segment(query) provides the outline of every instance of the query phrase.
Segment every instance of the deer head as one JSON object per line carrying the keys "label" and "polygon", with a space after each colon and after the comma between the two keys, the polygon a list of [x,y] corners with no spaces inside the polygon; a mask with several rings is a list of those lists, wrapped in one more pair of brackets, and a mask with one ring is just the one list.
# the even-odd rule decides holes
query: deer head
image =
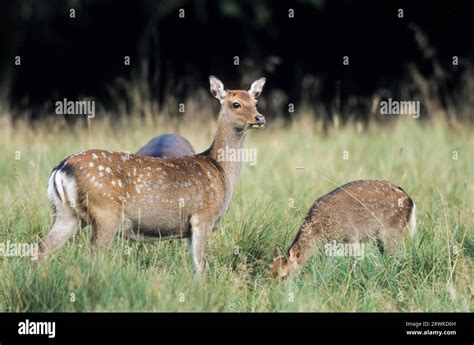
{"label": "deer head", "polygon": [[274,258],[272,272],[273,277],[282,279],[286,278],[293,272],[301,265],[301,254],[298,246],[292,246],[289,251],[289,255],[287,257],[279,245],[275,246],[273,254]]}
{"label": "deer head", "polygon": [[265,78],[261,78],[253,82],[249,90],[225,90],[222,82],[214,76],[209,76],[211,93],[221,102],[222,109],[220,115],[228,123],[237,129],[254,128],[262,128],[266,122],[264,116],[259,113],[256,107],[257,102],[256,99],[261,93],[266,80]]}

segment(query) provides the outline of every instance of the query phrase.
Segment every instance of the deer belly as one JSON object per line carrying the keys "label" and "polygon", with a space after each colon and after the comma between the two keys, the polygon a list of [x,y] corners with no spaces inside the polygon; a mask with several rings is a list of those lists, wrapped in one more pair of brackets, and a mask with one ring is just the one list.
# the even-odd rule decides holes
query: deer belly
{"label": "deer belly", "polygon": [[124,225],[122,231],[125,236],[132,239],[141,240],[157,240],[171,238],[182,238],[189,237],[191,232],[190,229],[189,218],[187,215],[179,214],[168,214],[165,212],[159,215],[155,214],[151,217],[146,214],[142,214],[134,217],[126,216],[124,220]]}

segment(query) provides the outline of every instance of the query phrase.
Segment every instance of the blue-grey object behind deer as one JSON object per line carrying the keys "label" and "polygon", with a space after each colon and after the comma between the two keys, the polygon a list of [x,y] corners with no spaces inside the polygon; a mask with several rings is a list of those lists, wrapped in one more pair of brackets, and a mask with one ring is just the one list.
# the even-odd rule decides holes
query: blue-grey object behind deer
{"label": "blue-grey object behind deer", "polygon": [[194,155],[195,152],[192,146],[188,140],[181,136],[176,134],[163,134],[153,138],[146,144],[137,151],[137,153],[142,155],[154,157],[172,157],[187,156]]}

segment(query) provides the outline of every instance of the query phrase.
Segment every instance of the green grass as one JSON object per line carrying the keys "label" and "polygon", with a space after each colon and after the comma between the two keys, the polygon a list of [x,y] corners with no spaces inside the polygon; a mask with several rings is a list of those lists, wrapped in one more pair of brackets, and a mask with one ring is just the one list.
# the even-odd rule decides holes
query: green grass
{"label": "green grass", "polygon": [[[255,166],[245,164],[229,209],[210,242],[210,270],[202,282],[195,277],[190,256],[183,241],[139,243],[117,238],[109,250],[98,258],[89,254],[90,228],[86,228],[57,253],[51,261],[34,268],[27,257],[0,257],[0,311],[472,311],[472,296],[474,245],[474,183],[474,139],[472,128],[450,130],[444,122],[424,123],[418,120],[403,118],[386,127],[371,125],[363,132],[352,124],[323,133],[319,124],[304,115],[289,124],[268,118],[268,127],[249,133],[246,148],[258,148],[258,160]],[[0,122],[0,242],[35,243],[49,230],[52,220],[46,194],[48,176],[53,166],[67,155],[91,147],[134,151],[151,137],[164,132],[179,132],[190,139],[198,151],[210,144],[216,125],[213,119],[156,122],[145,124],[136,119],[111,122],[98,117],[90,124],[67,127],[56,118],[47,123],[28,125],[21,121],[13,125],[5,115]],[[289,246],[307,210],[317,197],[331,190],[338,184],[361,178],[390,180],[404,188],[418,204],[418,232],[413,241],[407,239],[400,254],[385,257],[371,246],[363,259],[326,257],[322,253],[315,255],[299,274],[284,282],[274,281],[269,274],[274,244]],[[349,160],[343,160],[344,151],[349,151]],[[453,160],[453,150],[458,152],[459,160]],[[15,159],[16,150],[21,153],[20,160]],[[295,207],[289,208],[290,198]]]}

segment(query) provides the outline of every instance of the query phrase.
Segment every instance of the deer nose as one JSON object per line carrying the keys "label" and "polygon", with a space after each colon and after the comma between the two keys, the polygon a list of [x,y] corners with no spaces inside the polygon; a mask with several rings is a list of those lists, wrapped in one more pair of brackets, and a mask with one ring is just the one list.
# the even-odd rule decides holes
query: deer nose
{"label": "deer nose", "polygon": [[259,125],[264,125],[266,122],[265,117],[263,115],[259,114],[255,116],[256,124]]}

